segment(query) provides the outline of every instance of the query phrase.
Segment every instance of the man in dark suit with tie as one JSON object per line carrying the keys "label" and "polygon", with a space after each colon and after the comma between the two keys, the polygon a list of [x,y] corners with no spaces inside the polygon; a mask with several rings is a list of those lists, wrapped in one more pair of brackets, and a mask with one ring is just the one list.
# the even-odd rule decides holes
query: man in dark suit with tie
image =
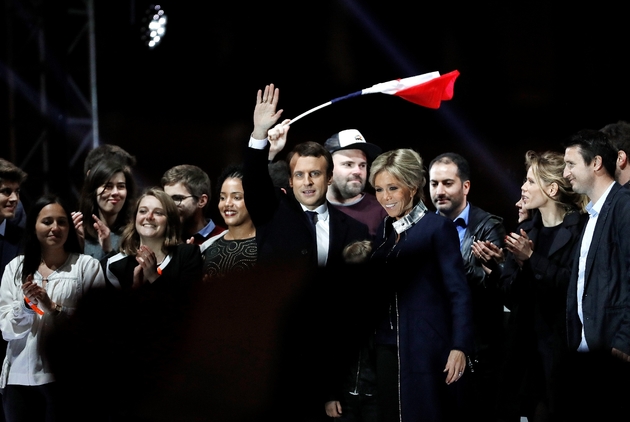
{"label": "man in dark suit with tie", "polygon": [[[292,192],[287,195],[279,194],[272,181],[268,171],[269,144],[267,133],[280,116],[282,110],[276,112],[278,90],[271,85],[265,88],[264,95],[260,91],[254,115],[255,126],[245,156],[244,176],[243,181],[247,207],[257,229],[258,256],[263,262],[280,260],[284,262],[296,260],[323,267],[337,265],[343,262],[342,255],[343,248],[351,241],[369,239],[367,226],[339,211],[328,203],[326,196],[332,178],[333,164],[331,155],[322,145],[315,142],[305,142],[297,145],[286,156],[290,171],[289,181]],[[314,231],[306,211],[317,212]]]}
{"label": "man in dark suit with tie", "polygon": [[586,208],[589,214],[589,219],[582,234],[567,293],[567,316],[568,346],[572,353],[565,370],[567,420],[614,420],[619,417],[626,418],[630,409],[630,295],[630,190],[624,189],[614,180],[617,150],[602,132],[591,130],[582,130],[571,137],[565,145],[565,168],[564,175],[570,182],[574,191],[588,196],[590,201]]}
{"label": "man in dark suit with tie", "polygon": [[[22,252],[22,248],[23,228],[19,226],[19,221],[14,221],[15,214],[19,203],[20,186],[28,175],[18,167],[4,159],[0,158],[0,279],[1,281],[6,265]],[[6,342],[0,339],[0,358],[4,360],[6,349]],[[0,399],[0,421],[4,421],[4,414]]]}
{"label": "man in dark suit with tie", "polygon": [[[287,304],[287,312],[282,329],[282,346],[276,398],[282,405],[282,412],[287,420],[310,421],[325,418],[323,393],[327,390],[322,383],[330,382],[327,374],[338,374],[340,370],[332,368],[334,364],[342,365],[345,337],[339,333],[345,325],[342,307],[348,292],[342,279],[343,248],[353,241],[371,239],[367,226],[333,207],[326,199],[327,190],[332,180],[333,166],[332,156],[324,146],[315,142],[298,143],[286,156],[290,171],[289,178],[290,190],[285,194],[274,186],[268,171],[269,149],[268,132],[279,118],[282,110],[276,111],[279,91],[271,85],[258,92],[254,116],[254,127],[245,156],[243,184],[245,203],[256,228],[258,252],[258,268],[262,271],[269,265],[286,267],[288,276],[298,274],[294,293]],[[312,218],[306,212],[317,213]]]}

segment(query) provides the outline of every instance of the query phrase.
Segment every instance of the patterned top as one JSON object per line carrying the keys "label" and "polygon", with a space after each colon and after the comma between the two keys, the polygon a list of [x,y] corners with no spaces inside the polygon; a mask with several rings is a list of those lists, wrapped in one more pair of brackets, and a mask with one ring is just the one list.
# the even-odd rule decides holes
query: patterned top
{"label": "patterned top", "polygon": [[247,239],[237,240],[227,240],[222,236],[209,246],[205,252],[204,269],[204,275],[208,275],[213,278],[216,277],[222,277],[230,273],[247,271],[253,268],[257,259],[257,246],[255,237]]}

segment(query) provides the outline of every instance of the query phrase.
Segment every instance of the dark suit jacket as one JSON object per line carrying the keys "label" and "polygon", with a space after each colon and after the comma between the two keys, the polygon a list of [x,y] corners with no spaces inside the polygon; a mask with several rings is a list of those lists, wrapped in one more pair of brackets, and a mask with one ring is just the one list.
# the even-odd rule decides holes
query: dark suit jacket
{"label": "dark suit jacket", "polygon": [[[344,278],[342,250],[345,246],[355,240],[370,239],[367,226],[328,204],[330,237],[328,259],[325,267],[317,267],[316,241],[311,224],[301,206],[290,189],[286,194],[274,186],[268,171],[267,158],[269,151],[247,148],[245,155],[243,185],[247,209],[256,227],[256,240],[258,249],[257,270],[263,280],[266,274],[276,274],[280,268],[284,269],[285,277],[292,279],[291,292],[286,296],[283,315],[280,325],[277,377],[270,410],[282,406],[290,415],[310,413],[321,416],[324,409],[324,395],[328,392],[332,377],[344,372],[336,368],[345,368],[342,362],[350,349],[346,346],[348,339],[343,328],[348,325],[342,307],[349,295],[348,284]],[[283,281],[267,280],[271,293],[280,290],[275,286]]]}
{"label": "dark suit jacket", "polygon": [[22,247],[23,229],[21,228],[15,223],[10,220],[7,220],[4,237],[0,237],[0,249],[1,253],[0,258],[0,281],[5,268],[5,267],[10,261],[21,253]]}
{"label": "dark suit jacket", "polygon": [[[256,227],[256,238],[258,246],[258,260],[265,262],[300,262],[308,266],[317,264],[316,243],[307,217],[291,191],[285,194],[274,186],[268,171],[267,149],[261,150],[247,148],[245,155],[243,186],[246,197],[246,207]],[[342,251],[345,246],[355,240],[370,239],[367,226],[328,204],[330,239],[327,267],[342,264]]]}
{"label": "dark suit jacket", "polygon": [[[630,191],[615,183],[608,195],[598,217],[587,258],[585,272],[585,285],[582,307],[585,320],[585,335],[590,351],[610,351],[612,347],[630,355]],[[567,296],[567,328],[569,350],[576,350],[580,342],[582,325],[578,316],[577,297],[577,286],[579,255],[579,246],[574,261]]]}

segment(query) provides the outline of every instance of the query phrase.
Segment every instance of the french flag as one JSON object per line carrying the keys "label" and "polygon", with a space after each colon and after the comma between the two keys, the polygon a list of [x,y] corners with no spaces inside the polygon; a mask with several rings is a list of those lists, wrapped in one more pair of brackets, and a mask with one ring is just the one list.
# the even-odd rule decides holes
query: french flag
{"label": "french flag", "polygon": [[393,80],[377,84],[365,89],[337,98],[305,112],[291,120],[291,124],[295,123],[299,119],[313,112],[329,105],[346,99],[374,93],[380,93],[397,96],[415,104],[429,108],[436,109],[440,107],[441,101],[453,99],[454,87],[455,81],[459,75],[459,71],[455,70],[443,75],[436,71],[406,78]]}

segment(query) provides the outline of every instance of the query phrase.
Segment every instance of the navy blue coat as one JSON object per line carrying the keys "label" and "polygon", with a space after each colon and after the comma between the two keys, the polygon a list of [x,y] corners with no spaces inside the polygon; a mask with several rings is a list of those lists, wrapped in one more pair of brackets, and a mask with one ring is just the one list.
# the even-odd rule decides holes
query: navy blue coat
{"label": "navy blue coat", "polygon": [[403,421],[427,421],[444,420],[449,410],[444,403],[454,407],[456,403],[447,397],[454,398],[456,383],[448,387],[445,382],[446,375],[443,371],[446,365],[450,351],[456,349],[469,355],[473,350],[472,300],[461,257],[458,236],[454,223],[443,216],[428,212],[419,221],[400,234],[400,241],[395,242],[397,234],[392,225],[393,219],[387,218],[377,233],[376,247],[371,262],[381,282],[385,283],[384,294],[390,296],[384,320],[377,329],[377,342],[395,344],[396,338],[399,345],[400,396]]}

